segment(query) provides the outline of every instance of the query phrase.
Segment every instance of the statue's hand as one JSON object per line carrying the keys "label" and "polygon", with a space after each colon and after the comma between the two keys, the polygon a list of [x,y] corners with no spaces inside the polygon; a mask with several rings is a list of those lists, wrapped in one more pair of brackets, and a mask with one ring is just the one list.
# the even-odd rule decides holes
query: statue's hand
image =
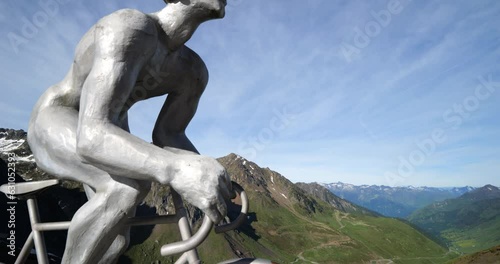
{"label": "statue's hand", "polygon": [[222,165],[214,159],[209,157],[197,155],[185,155],[176,166],[176,170],[172,172],[170,185],[188,202],[202,210],[214,223],[218,223],[226,216],[227,210],[226,201],[234,197],[230,178]]}

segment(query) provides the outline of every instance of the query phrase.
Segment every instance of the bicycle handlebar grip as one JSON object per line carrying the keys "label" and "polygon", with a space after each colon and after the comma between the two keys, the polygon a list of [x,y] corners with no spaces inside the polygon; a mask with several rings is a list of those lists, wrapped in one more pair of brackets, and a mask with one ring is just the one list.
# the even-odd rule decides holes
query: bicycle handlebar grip
{"label": "bicycle handlebar grip", "polygon": [[167,256],[186,252],[191,250],[195,248],[201,244],[205,240],[209,234],[211,229],[212,229],[213,223],[208,216],[205,215],[202,225],[197,232],[193,236],[186,240],[176,242],[162,246],[160,252],[162,256]]}
{"label": "bicycle handlebar grip", "polygon": [[[195,248],[199,246],[208,236],[212,227],[213,227],[213,223],[208,216],[205,215],[201,226],[197,232],[193,236],[186,240],[176,242],[162,246],[160,252],[162,256],[167,256],[186,252]],[[240,214],[235,221],[224,225],[216,226],[215,228],[215,232],[218,233],[226,232],[235,229],[241,225],[245,221],[249,206],[248,198],[245,192],[241,186],[233,181],[232,180],[232,185],[234,190],[240,195],[242,204],[242,208]]]}
{"label": "bicycle handlebar grip", "polygon": [[215,227],[215,231],[217,234],[226,232],[237,228],[246,220],[249,207],[248,197],[245,192],[243,188],[238,184],[236,182],[232,181],[232,186],[235,191],[240,195],[241,199],[242,206],[240,214],[235,220],[230,223],[222,225],[217,226]]}

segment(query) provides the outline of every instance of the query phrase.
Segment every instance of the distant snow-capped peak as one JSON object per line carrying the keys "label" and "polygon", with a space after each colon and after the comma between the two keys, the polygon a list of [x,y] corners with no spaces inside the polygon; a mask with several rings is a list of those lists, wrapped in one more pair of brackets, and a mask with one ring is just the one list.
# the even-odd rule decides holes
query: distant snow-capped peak
{"label": "distant snow-capped peak", "polygon": [[390,193],[396,191],[410,191],[414,192],[431,191],[444,191],[452,193],[458,193],[462,194],[473,190],[477,188],[469,186],[459,187],[439,187],[417,186],[411,186],[413,185],[406,186],[402,186],[394,187],[382,185],[356,185],[347,183],[339,182],[332,183],[318,183],[321,185],[331,190],[344,191],[351,191],[370,190],[388,192]]}

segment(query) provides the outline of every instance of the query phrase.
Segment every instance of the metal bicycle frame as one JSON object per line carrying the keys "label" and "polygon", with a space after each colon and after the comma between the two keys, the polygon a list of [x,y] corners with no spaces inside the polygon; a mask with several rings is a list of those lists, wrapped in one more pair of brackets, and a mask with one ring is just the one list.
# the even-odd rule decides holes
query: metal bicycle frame
{"label": "metal bicycle frame", "polygon": [[[144,225],[167,224],[177,223],[183,241],[163,245],[160,252],[162,256],[173,255],[183,253],[175,263],[177,264],[186,263],[201,263],[196,249],[206,238],[209,234],[213,226],[213,222],[205,215],[202,225],[193,236],[187,213],[180,195],[173,191],[172,195],[176,211],[176,215],[134,217],[128,219],[127,225],[133,226]],[[48,256],[42,231],[67,230],[70,225],[71,221],[55,222],[40,222],[38,207],[36,196],[27,197],[28,211],[32,230],[18,256],[16,260],[15,264],[20,264],[25,263],[33,246],[35,247],[38,264],[48,264]],[[215,233],[221,233],[235,229],[245,221],[248,208],[248,198],[241,186],[233,182],[233,187],[240,196],[242,203],[242,209],[240,215],[231,223],[215,227]]]}

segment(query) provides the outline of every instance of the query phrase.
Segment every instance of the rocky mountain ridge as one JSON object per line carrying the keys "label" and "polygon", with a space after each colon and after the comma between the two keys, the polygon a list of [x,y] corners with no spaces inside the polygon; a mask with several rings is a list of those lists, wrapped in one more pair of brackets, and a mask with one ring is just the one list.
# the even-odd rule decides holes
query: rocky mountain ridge
{"label": "rocky mountain ridge", "polygon": [[365,208],[354,204],[348,201],[337,196],[331,192],[326,188],[324,186],[317,183],[304,183],[300,182],[295,184],[297,186],[305,191],[309,194],[321,200],[326,202],[338,210],[349,213],[354,213],[365,214],[375,216],[380,216],[379,214],[369,210]]}

